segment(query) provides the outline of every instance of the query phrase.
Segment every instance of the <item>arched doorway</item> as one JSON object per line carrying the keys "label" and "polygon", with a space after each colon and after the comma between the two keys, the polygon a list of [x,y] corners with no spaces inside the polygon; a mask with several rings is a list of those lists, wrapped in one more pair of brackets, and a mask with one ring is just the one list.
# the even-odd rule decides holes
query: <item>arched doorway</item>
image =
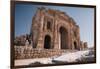
{"label": "arched doorway", "polygon": [[51,37],[48,35],[46,35],[44,41],[44,48],[46,49],[50,49],[51,47]]}
{"label": "arched doorway", "polygon": [[74,49],[77,49],[77,44],[74,40]]}
{"label": "arched doorway", "polygon": [[59,32],[60,30],[60,35],[59,33],[60,37],[59,35],[60,41],[60,48],[63,49],[68,49],[68,35],[67,31],[64,27],[60,27]]}

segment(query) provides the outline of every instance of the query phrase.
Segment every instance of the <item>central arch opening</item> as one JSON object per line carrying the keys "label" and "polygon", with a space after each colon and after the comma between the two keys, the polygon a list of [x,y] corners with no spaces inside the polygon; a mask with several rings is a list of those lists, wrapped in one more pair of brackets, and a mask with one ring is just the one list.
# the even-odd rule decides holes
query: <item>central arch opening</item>
{"label": "central arch opening", "polygon": [[64,27],[60,27],[60,48],[63,49],[68,49],[68,45],[67,47],[68,42],[68,38],[67,31]]}
{"label": "central arch opening", "polygon": [[48,35],[46,35],[44,41],[44,48],[46,49],[50,49],[51,47],[51,37]]}

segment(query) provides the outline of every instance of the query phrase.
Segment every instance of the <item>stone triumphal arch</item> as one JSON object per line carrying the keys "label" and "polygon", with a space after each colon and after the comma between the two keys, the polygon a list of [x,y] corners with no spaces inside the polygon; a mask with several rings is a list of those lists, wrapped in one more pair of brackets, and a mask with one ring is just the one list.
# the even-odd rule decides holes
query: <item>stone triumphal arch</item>
{"label": "stone triumphal arch", "polygon": [[45,7],[40,7],[42,8],[38,8],[35,15],[33,16],[31,28],[32,44],[33,48],[42,49],[69,49],[74,50],[72,49],[79,50],[82,48],[82,44],[80,38],[80,29],[78,25],[76,23],[73,18],[72,18],[68,15],[67,14],[67,13],[57,10],[44,8]]}

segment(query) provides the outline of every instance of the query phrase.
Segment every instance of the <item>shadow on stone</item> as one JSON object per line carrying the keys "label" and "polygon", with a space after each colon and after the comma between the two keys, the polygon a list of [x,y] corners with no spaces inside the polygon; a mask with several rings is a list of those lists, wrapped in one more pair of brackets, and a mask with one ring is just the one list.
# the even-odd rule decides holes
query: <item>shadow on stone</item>
{"label": "shadow on stone", "polygon": [[34,62],[36,63],[30,63],[29,66],[38,65],[43,64],[39,62]]}
{"label": "shadow on stone", "polygon": [[53,64],[67,64],[68,62],[67,61],[63,62],[65,61],[60,61],[52,60]]}

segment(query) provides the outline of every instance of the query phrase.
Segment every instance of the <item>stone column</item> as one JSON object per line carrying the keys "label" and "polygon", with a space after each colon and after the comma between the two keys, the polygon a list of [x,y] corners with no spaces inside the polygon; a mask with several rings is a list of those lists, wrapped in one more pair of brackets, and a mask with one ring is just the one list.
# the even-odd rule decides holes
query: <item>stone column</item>
{"label": "stone column", "polygon": [[59,41],[58,39],[59,43],[59,49],[61,49],[61,35],[59,31],[58,37]]}
{"label": "stone column", "polygon": [[81,45],[80,40],[80,30],[78,25],[76,30],[77,32],[77,39],[78,49],[81,50],[81,48],[80,43]]}
{"label": "stone column", "polygon": [[57,19],[55,22],[55,27],[54,31],[55,29],[54,34],[55,37],[54,42],[54,49],[59,49],[59,40],[58,42],[59,38],[57,34],[59,34],[60,33],[56,30],[58,30],[57,25]]}
{"label": "stone column", "polygon": [[70,33],[70,29],[67,25],[68,29],[67,27],[67,36],[66,34],[67,38],[67,42],[66,42],[68,47],[66,48],[71,49],[71,41],[70,43],[71,37]]}
{"label": "stone column", "polygon": [[44,43],[43,32],[44,34],[43,29],[44,17],[42,14],[40,21],[41,26],[40,24],[39,34],[37,46],[37,49],[43,49],[44,44],[43,41]]}

